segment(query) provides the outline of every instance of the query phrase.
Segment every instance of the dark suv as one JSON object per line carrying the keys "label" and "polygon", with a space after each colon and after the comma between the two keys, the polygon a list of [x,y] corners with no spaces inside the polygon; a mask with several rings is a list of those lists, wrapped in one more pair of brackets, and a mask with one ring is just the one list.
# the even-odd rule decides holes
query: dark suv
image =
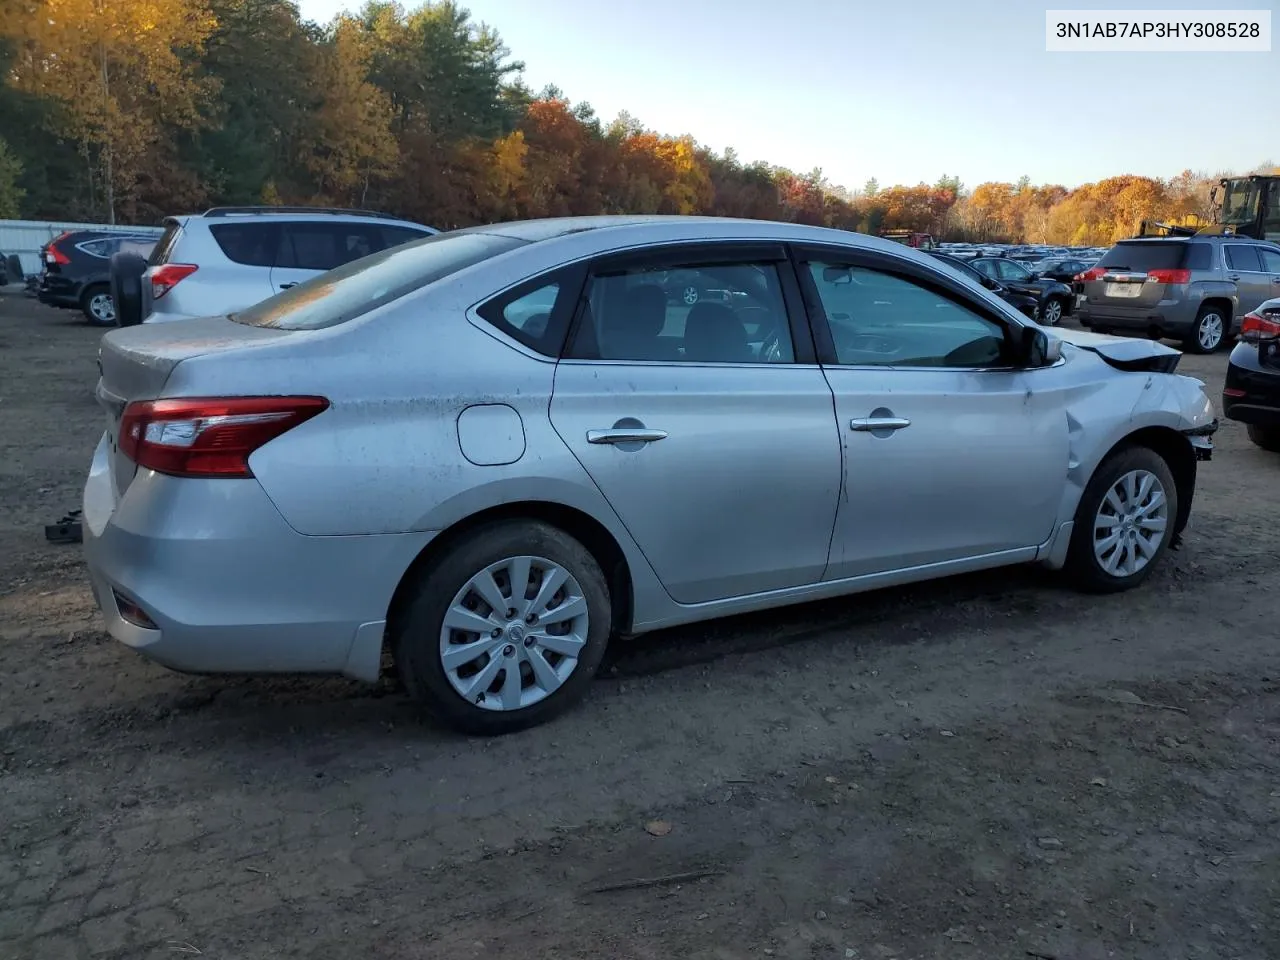
{"label": "dark suv", "polygon": [[147,257],[159,236],[159,231],[149,234],[85,230],[62,233],[48,244],[43,253],[43,270],[37,292],[38,299],[47,305],[81,310],[91,325],[110,326],[115,325],[115,312],[110,293],[110,257],[117,252],[131,252]]}
{"label": "dark suv", "polygon": [[1082,326],[1102,332],[1135,332],[1145,336],[1179,339],[1190,352],[1210,353],[1224,346],[1239,330],[1241,318],[1267,300],[1280,294],[1280,245],[1232,235],[1201,235],[1192,237],[1143,238],[1119,241],[1095,266],[1081,274],[1077,286],[1077,316]]}

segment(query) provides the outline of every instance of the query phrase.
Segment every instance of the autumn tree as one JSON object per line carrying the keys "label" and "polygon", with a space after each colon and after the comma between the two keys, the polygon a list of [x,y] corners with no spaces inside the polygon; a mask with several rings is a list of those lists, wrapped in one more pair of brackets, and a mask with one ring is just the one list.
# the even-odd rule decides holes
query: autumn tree
{"label": "autumn tree", "polygon": [[356,21],[340,16],[319,50],[319,61],[314,75],[315,93],[320,103],[302,136],[301,151],[304,166],[313,177],[316,200],[365,204],[371,181],[392,172],[398,155],[398,144],[391,131],[391,103],[386,94],[369,80],[370,44]]}
{"label": "autumn tree", "polygon": [[114,223],[119,203],[132,205],[142,159],[167,128],[194,129],[202,123],[201,106],[213,90],[196,72],[197,59],[215,23],[204,0],[10,0],[0,7],[0,34],[14,45],[9,79],[19,89],[56,103],[55,123],[97,170],[104,190],[104,213]]}

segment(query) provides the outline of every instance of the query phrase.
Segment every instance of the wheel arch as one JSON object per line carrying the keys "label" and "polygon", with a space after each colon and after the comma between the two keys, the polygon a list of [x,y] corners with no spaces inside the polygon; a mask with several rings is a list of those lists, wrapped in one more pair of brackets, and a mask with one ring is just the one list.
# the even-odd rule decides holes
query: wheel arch
{"label": "wheel arch", "polygon": [[1188,438],[1172,427],[1155,425],[1140,428],[1127,434],[1114,443],[1099,460],[1094,472],[1109,458],[1120,451],[1132,447],[1145,447],[1157,453],[1167,464],[1174,480],[1178,499],[1178,510],[1174,525],[1174,537],[1184,530],[1189,520],[1192,500],[1194,496],[1197,471],[1197,462],[1195,452]]}
{"label": "wheel arch", "polygon": [[550,501],[526,500],[494,505],[477,511],[459,519],[446,528],[421,550],[402,575],[393,593],[387,616],[388,630],[392,629],[412,595],[412,589],[422,576],[456,544],[479,529],[498,523],[517,520],[540,521],[556,527],[581,542],[600,566],[609,585],[611,606],[611,634],[626,634],[630,629],[634,614],[634,581],[630,563],[622,546],[615,537],[602,523],[578,508]]}

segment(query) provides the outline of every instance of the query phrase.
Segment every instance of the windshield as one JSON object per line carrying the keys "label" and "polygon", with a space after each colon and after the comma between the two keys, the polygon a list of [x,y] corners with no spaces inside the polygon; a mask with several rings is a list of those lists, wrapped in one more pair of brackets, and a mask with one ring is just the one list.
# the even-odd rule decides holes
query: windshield
{"label": "windshield", "polygon": [[1258,182],[1246,179],[1226,180],[1223,194],[1221,220],[1222,224],[1240,225],[1251,224],[1257,219],[1260,191]]}
{"label": "windshield", "polygon": [[370,255],[323,273],[230,317],[235,322],[255,326],[295,330],[314,330],[341,324],[465,268],[524,244],[521,240],[490,234],[459,231],[439,234]]}

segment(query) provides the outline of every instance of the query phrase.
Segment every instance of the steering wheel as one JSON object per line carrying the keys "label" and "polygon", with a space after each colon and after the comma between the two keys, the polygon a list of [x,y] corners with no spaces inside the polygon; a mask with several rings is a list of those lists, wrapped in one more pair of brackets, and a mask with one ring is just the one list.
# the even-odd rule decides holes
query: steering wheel
{"label": "steering wheel", "polygon": [[737,309],[738,318],[745,323],[756,323],[763,335],[757,358],[757,362],[768,363],[784,362],[785,358],[782,346],[778,320],[773,312],[765,308],[757,306],[748,306]]}

